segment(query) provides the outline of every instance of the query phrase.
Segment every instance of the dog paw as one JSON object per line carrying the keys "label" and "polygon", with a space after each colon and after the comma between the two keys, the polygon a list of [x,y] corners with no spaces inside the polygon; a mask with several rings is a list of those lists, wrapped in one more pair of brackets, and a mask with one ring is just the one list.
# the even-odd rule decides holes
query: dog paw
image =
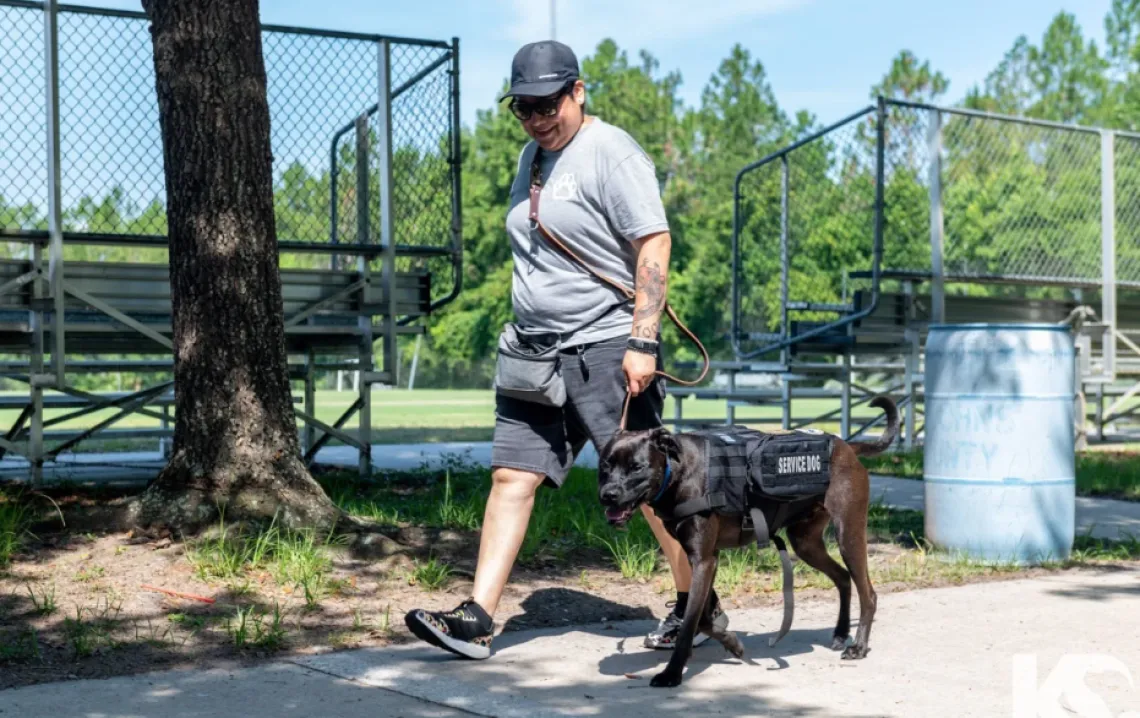
{"label": "dog paw", "polygon": [[666,670],[654,676],[650,683],[651,687],[675,687],[681,685],[681,677],[679,674],[675,675]]}
{"label": "dog paw", "polygon": [[843,660],[849,660],[862,659],[868,654],[870,650],[866,645],[854,644],[845,649],[841,657]]}
{"label": "dog paw", "polygon": [[848,636],[834,636],[831,646],[831,650],[838,651],[844,650],[848,646],[849,638]]}
{"label": "dog paw", "polygon": [[726,651],[738,659],[742,659],[745,652],[743,645],[735,634],[727,634],[721,642]]}

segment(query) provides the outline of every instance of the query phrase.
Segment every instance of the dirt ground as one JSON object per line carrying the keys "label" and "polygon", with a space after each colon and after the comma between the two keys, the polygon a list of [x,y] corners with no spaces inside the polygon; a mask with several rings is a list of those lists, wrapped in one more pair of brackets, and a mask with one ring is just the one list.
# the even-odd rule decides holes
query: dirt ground
{"label": "dirt ground", "polygon": [[[310,606],[298,588],[280,586],[268,572],[250,574],[237,584],[232,581],[205,582],[196,576],[183,543],[134,537],[130,533],[42,534],[24,548],[0,579],[0,689],[49,681],[106,677],[178,667],[258,662],[269,658],[414,640],[403,624],[403,616],[411,608],[448,609],[470,594],[478,535],[446,530],[406,529],[398,538],[402,543],[430,551],[453,567],[451,578],[439,589],[429,590],[411,580],[412,559],[402,555],[381,560],[355,558],[342,550],[334,551],[329,579],[330,592]],[[561,565],[536,563],[515,570],[496,619],[501,631],[635,619],[661,618],[674,594],[669,572],[660,570],[648,580],[625,579],[601,557]],[[775,627],[781,598],[774,576],[763,582],[753,581],[721,599],[730,609],[772,605]],[[879,594],[944,583],[996,580],[1045,573],[1043,569],[877,584]],[[872,562],[882,564],[897,560],[899,547],[889,544],[872,545]],[[797,601],[835,600],[834,588],[808,588],[797,591]],[[49,595],[54,595],[54,611],[41,610]],[[175,596],[154,589],[164,589],[211,600]]]}

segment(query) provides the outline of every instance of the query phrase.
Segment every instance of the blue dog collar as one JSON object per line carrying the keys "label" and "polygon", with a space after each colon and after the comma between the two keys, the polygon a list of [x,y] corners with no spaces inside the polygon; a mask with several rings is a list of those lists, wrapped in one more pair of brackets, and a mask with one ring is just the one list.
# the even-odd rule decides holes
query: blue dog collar
{"label": "blue dog collar", "polygon": [[667,460],[664,480],[660,489],[657,495],[650,503],[651,504],[656,503],[666,491],[670,483],[671,477],[671,463]]}

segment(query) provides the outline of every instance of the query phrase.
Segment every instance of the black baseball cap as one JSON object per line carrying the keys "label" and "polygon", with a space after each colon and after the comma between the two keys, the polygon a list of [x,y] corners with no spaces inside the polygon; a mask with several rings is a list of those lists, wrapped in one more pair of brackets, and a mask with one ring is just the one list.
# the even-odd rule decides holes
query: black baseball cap
{"label": "black baseball cap", "polygon": [[550,95],[563,88],[566,84],[579,78],[579,64],[574,52],[565,44],[552,40],[530,43],[520,48],[513,58],[511,72],[511,85],[507,92],[499,97],[499,101],[512,96],[528,96],[541,97]]}

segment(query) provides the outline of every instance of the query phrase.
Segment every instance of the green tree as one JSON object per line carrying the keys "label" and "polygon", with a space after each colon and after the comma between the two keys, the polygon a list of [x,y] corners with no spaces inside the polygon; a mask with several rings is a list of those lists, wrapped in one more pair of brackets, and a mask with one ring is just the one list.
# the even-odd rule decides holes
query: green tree
{"label": "green tree", "polygon": [[1038,101],[1027,110],[1033,116],[1064,122],[1073,122],[1095,117],[1097,108],[1103,103],[1108,84],[1106,75],[1107,63],[1101,56],[1095,42],[1084,38],[1080,27],[1072,13],[1061,12],[1055,17],[1045,34],[1040,48],[1030,47],[1028,55],[1029,75]]}
{"label": "green tree", "polygon": [[[779,107],[762,64],[739,44],[734,46],[704,87],[699,108],[688,112],[682,123],[688,131],[679,152],[678,171],[683,177],[666,197],[675,211],[670,221],[690,257],[680,268],[669,295],[682,316],[714,353],[727,351],[723,339],[729,327],[732,259],[733,186],[737,172],[747,162],[764,156],[791,140],[798,130]],[[745,315],[770,319],[763,308],[772,281],[779,271],[779,184],[770,172],[756,173],[742,189],[741,284]],[[691,357],[691,349],[684,344],[674,350]]]}
{"label": "green tree", "polygon": [[1140,128],[1140,0],[1114,0],[1105,22],[1110,85],[1100,119],[1109,126],[1133,130]]}
{"label": "green tree", "polygon": [[945,93],[949,86],[949,80],[940,71],[932,70],[929,60],[920,62],[911,50],[902,50],[892,61],[889,70],[880,82],[873,87],[870,93],[872,100],[879,96],[920,103],[932,103]]}

